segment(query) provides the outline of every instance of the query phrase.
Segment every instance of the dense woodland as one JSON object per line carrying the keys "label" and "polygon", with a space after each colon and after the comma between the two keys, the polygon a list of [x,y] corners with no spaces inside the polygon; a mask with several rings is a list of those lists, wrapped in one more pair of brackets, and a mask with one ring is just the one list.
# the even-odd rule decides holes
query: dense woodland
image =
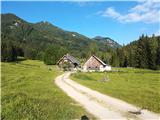
{"label": "dense woodland", "polygon": [[110,45],[107,39],[90,39],[84,36],[74,32],[65,31],[47,22],[40,22],[35,24],[27,22],[23,20],[12,14],[3,14],[2,17],[2,23],[1,46],[1,60],[5,62],[17,61],[17,56],[21,56],[30,59],[36,59],[44,61],[47,64],[55,64],[64,54],[68,53],[76,57],[83,63],[90,55],[95,54],[100,58],[106,63],[116,67],[132,67],[152,69],[160,69],[160,36],[154,36],[150,37],[142,35],[138,40],[131,43],[125,46],[121,46],[111,39],[110,41],[115,45]]}
{"label": "dense woodland", "polygon": [[154,35],[151,37],[146,36],[142,35],[139,39],[139,40],[133,42],[119,49],[116,49],[116,52],[112,55],[111,64],[113,66],[126,67],[130,67],[143,68],[152,69],[157,70],[155,69],[160,69],[160,36],[156,36]]}

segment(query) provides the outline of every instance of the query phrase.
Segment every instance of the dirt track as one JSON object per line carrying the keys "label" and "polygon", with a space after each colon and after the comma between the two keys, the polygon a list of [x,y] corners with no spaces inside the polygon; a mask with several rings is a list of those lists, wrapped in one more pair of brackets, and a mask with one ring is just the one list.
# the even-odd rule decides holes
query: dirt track
{"label": "dirt track", "polygon": [[128,112],[129,111],[136,111],[140,109],[140,108],[134,106],[118,99],[105,95],[86,87],[75,82],[69,79],[69,74],[70,76],[71,72],[67,72],[62,75],[58,76],[55,81],[56,84],[69,96],[84,107],[88,112],[94,115],[97,119],[104,120],[113,120],[117,119],[121,120],[126,119],[133,120],[137,119],[138,120],[156,120],[160,119],[158,114],[156,114],[152,112],[145,110],[141,110],[142,114],[138,115],[133,114]]}

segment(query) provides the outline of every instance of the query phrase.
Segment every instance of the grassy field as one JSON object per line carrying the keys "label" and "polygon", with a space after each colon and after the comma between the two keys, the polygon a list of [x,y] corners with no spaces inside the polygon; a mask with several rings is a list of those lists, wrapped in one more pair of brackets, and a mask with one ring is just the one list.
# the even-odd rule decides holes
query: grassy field
{"label": "grassy field", "polygon": [[1,63],[2,67],[2,78],[1,82],[2,98],[1,96],[2,111],[1,118],[7,120],[19,120],[17,119],[33,120],[37,119],[38,120],[63,120],[79,118],[84,114],[86,114],[86,112],[65,94],[54,84],[54,79],[57,75],[62,74],[55,66],[47,66],[42,63],[43,62],[30,60],[26,60],[19,63]]}
{"label": "grassy field", "polygon": [[[96,72],[90,73],[76,73],[71,76],[71,80],[72,79],[86,86],[108,95],[121,99],[127,102],[135,105],[140,107],[144,107],[148,109],[157,113],[160,113],[160,71],[156,71],[140,69],[130,68],[113,68],[114,72],[101,73]],[[103,82],[104,78],[108,78],[108,81]]]}

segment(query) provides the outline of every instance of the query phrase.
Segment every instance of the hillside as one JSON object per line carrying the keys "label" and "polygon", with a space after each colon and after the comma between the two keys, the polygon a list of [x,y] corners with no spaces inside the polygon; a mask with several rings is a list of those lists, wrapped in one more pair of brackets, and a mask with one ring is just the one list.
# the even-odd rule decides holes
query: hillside
{"label": "hillside", "polygon": [[[18,44],[19,49],[23,49],[21,50],[25,55],[24,51],[28,51],[28,49],[32,48],[32,51],[44,51],[47,47],[51,45],[65,49],[68,52],[80,58],[88,55],[89,47],[93,42],[97,45],[99,50],[102,51],[106,51],[107,49],[111,49],[115,47],[117,47],[107,42],[104,44],[103,42],[91,39],[87,37],[76,32],[72,32],[64,30],[58,27],[53,25],[50,23],[46,21],[42,21],[37,23],[30,23],[20,18],[13,14],[8,13],[10,14],[3,14],[1,15],[2,21],[2,42],[7,41],[11,41],[16,43],[14,44]],[[102,48],[104,49],[99,49]],[[35,59],[37,58],[36,56]]]}
{"label": "hillside", "polygon": [[34,48],[39,48],[44,47],[44,45],[48,46],[48,44],[52,44],[58,46],[64,47],[71,51],[81,50],[82,47],[84,47],[83,50],[87,45],[88,47],[89,41],[90,39],[77,33],[65,31],[55,26],[50,23],[46,22],[41,22],[33,24],[34,23],[29,23],[26,21],[18,17],[13,14],[2,14],[2,40],[3,42],[3,38],[7,37],[7,38],[20,42],[24,42],[31,45],[37,45],[35,46],[31,46]]}
{"label": "hillside", "polygon": [[99,44],[103,44],[113,48],[118,48],[123,47],[121,45],[112,39],[108,37],[105,37],[97,36],[92,39],[96,40]]}

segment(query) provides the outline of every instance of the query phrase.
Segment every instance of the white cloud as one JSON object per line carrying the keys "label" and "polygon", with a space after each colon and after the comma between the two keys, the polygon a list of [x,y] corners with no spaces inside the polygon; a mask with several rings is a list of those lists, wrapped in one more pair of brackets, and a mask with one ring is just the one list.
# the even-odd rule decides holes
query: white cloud
{"label": "white cloud", "polygon": [[107,8],[106,12],[105,10],[104,13],[103,12],[100,12],[104,14],[102,14],[102,16],[107,17],[119,18],[121,16],[118,12],[114,11],[116,10],[114,9],[110,7],[111,8]]}
{"label": "white cloud", "polygon": [[157,35],[155,36],[160,36],[160,30],[159,30],[153,34]]}
{"label": "white cloud", "polygon": [[160,1],[158,2],[153,0],[151,1],[152,0],[149,0],[145,1],[140,1],[139,4],[134,7],[130,9],[129,9],[127,14],[122,14],[118,12],[112,7],[110,7],[103,11],[99,11],[98,14],[105,17],[110,17],[117,20],[118,21],[122,23],[136,22],[153,23],[158,23],[160,20]]}

